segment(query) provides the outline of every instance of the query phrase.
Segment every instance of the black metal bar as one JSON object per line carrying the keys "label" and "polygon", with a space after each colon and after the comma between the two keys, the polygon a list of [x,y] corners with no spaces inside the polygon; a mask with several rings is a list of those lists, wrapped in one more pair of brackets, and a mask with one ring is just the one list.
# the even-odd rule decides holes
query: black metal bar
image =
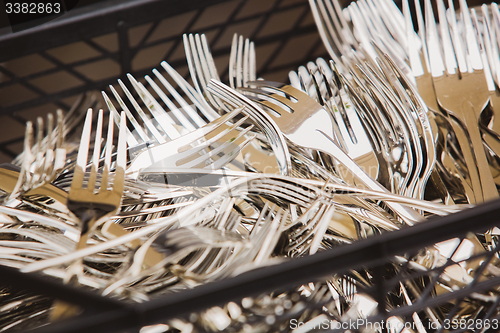
{"label": "black metal bar", "polygon": [[[105,55],[100,55],[95,57],[89,58],[69,64],[63,64],[59,61],[56,66],[52,67],[48,69],[21,77],[13,75],[11,80],[0,83],[0,89],[14,84],[19,83],[24,84],[24,81],[30,81],[34,79],[46,76],[51,74],[56,73],[62,70],[66,70],[69,68],[76,67],[90,63],[105,59],[111,59],[118,60],[118,53],[114,53],[109,56]],[[5,72],[5,67],[0,66],[0,71]],[[43,50],[40,54],[44,54]]]}
{"label": "black metal bar", "polygon": [[[56,101],[79,94],[83,92],[95,90],[101,90],[105,89],[109,85],[116,84],[118,78],[124,78],[121,76],[106,79],[101,81],[91,82],[87,84],[83,85],[77,86],[76,87],[49,95],[36,98],[11,106],[5,107],[0,107],[0,115],[5,114],[11,114],[16,111],[31,107],[32,107],[51,102],[55,103]],[[150,74],[150,68],[145,70],[135,71],[134,76],[140,77],[147,74]],[[174,67],[184,65],[184,60],[181,60],[170,63]]]}
{"label": "black metal bar", "polygon": [[[180,43],[183,42],[183,37],[179,36],[173,40],[173,43],[169,50],[163,58],[168,60],[175,51]],[[198,10],[193,16],[190,20],[186,26],[185,31],[186,33],[190,31],[192,27],[197,21],[202,14],[204,10]],[[148,44],[148,46],[150,45],[152,44]]]}
{"label": "black metal bar", "polygon": [[89,291],[63,284],[57,281],[49,279],[39,274],[27,273],[22,273],[18,270],[10,267],[0,265],[0,281],[3,285],[15,287],[19,289],[29,291],[65,301],[69,303],[73,303],[86,308],[90,308],[94,310],[101,310],[120,309],[129,306],[122,302],[118,301],[108,297],[104,297],[97,294],[95,292]]}
{"label": "black metal bar", "polygon": [[2,143],[0,146],[0,152],[1,152],[8,156],[13,158],[17,156],[18,154],[14,152],[8,148]]}
{"label": "black metal bar", "polygon": [[44,51],[40,52],[39,51],[39,55],[56,65],[58,69],[63,69],[71,74],[81,81],[85,82],[87,84],[91,82],[89,79],[82,74],[74,70],[74,67],[66,65],[56,58],[52,56]]}
{"label": "black metal bar", "polygon": [[310,256],[296,259],[274,266],[254,270],[229,279],[211,283],[178,293],[165,296],[139,305],[131,312],[129,308],[119,312],[110,313],[109,320],[102,319],[102,314],[95,318],[91,317],[57,326],[50,325],[35,332],[63,332],[113,332],[122,329],[124,324],[145,325],[161,322],[166,319],[195,311],[206,309],[212,306],[248,296],[309,282],[329,276],[334,273],[341,274],[360,267],[375,267],[389,261],[394,256],[425,247],[449,239],[463,236],[470,232],[483,232],[500,223],[500,200],[494,200],[455,214],[437,218],[432,218],[415,226],[377,236]]}
{"label": "black metal bar", "polygon": [[[80,85],[70,89],[49,95],[36,98],[10,106],[4,107],[0,107],[0,114],[12,114],[17,111],[51,102],[55,103],[61,99],[67,98],[86,91],[105,89],[109,84],[116,84],[117,78],[125,78],[122,76],[118,76],[103,80]],[[272,35],[256,40],[259,46],[290,38],[290,32],[285,32]],[[296,36],[307,34],[317,30],[314,25],[309,25],[300,28],[293,33]],[[221,56],[229,53],[230,47],[214,50],[212,53],[214,57]],[[281,66],[274,67],[268,71],[271,73],[279,70],[293,68],[293,63]],[[57,72],[59,68],[50,69],[42,73],[33,74],[30,79],[48,74],[52,72]],[[183,59],[170,62],[171,67],[185,66],[186,62]],[[133,72],[134,76],[139,77],[150,73],[151,69],[146,69]],[[77,63],[79,65],[90,61],[85,60]],[[92,59],[94,60],[106,58],[100,56]],[[301,61],[296,64],[296,67],[305,62]],[[261,75],[266,73],[258,73]],[[15,79],[20,80],[20,78]]]}
{"label": "black metal bar", "polygon": [[[500,277],[494,277],[479,283],[474,286],[467,286],[463,288],[439,295],[434,296],[423,303],[415,303],[411,305],[403,306],[391,309],[390,316],[403,316],[409,313],[419,312],[427,308],[431,308],[455,300],[464,298],[468,296],[473,292],[482,293],[491,290],[500,285]],[[369,318],[371,322],[379,322],[386,317],[382,315],[377,315]],[[334,329],[324,332],[339,333],[343,333],[346,331],[342,329]],[[452,333],[456,333],[455,329]]]}
{"label": "black metal bar", "polygon": [[21,84],[29,90],[34,93],[41,96],[45,96],[48,94],[47,93],[35,86],[27,82],[25,78],[16,77],[14,73],[10,72],[6,67],[0,66],[0,72],[4,74],[14,78],[15,82]]}
{"label": "black metal bar", "polygon": [[[227,25],[231,25],[235,20],[236,15],[238,15],[243,7],[244,6],[244,2],[243,1],[238,4],[238,5],[232,12],[226,22]],[[224,32],[221,28],[211,40],[210,43],[211,47],[217,43]],[[262,16],[266,16],[267,12],[265,15]],[[263,22],[265,21],[264,19]]]}
{"label": "black metal bar", "polygon": [[[274,52],[269,56],[267,60],[262,66],[260,70],[262,72],[267,72],[270,67],[270,66],[275,60],[277,56],[281,51],[284,46],[285,46],[289,39],[288,38],[280,41],[280,46],[276,48]],[[308,15],[310,10],[309,7],[305,7],[301,15],[299,20],[298,18],[294,25],[288,32],[290,35],[294,35],[296,30],[300,30],[300,24],[307,14]]]}
{"label": "black metal bar", "polygon": [[173,16],[193,10],[209,6],[229,0],[167,0],[130,0],[126,1],[120,0],[108,0],[73,10],[56,20],[25,30],[15,33],[11,33],[0,36],[0,62],[43,50],[81,40],[82,36],[89,37],[97,36],[116,31],[117,22],[123,21],[132,26]]}
{"label": "black metal bar", "polygon": [[387,292],[386,289],[387,287],[384,281],[383,268],[381,265],[377,265],[372,269],[374,280],[375,286],[373,295],[378,304],[378,313],[386,317],[387,313],[386,303],[385,301]]}
{"label": "black metal bar", "polygon": [[118,37],[120,53],[119,60],[120,58],[121,72],[122,77],[129,73],[131,69],[131,62],[132,60],[131,51],[129,47],[129,42],[127,24],[125,21],[120,21],[117,25]]}

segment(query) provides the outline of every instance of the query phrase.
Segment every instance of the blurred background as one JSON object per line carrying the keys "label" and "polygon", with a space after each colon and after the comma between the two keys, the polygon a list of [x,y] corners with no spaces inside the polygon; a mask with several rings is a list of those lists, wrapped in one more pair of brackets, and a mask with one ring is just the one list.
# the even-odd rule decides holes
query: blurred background
{"label": "blurred background", "polygon": [[100,92],[130,72],[138,79],[143,77],[165,60],[187,78],[188,72],[182,40],[183,33],[205,33],[222,80],[227,83],[228,64],[231,42],[235,32],[254,41],[256,47],[258,75],[269,80],[287,82],[287,72],[320,56],[327,56],[316,29],[307,0],[191,0],[132,0],[124,1],[109,0],[105,1],[89,1],[48,22],[28,28],[21,26],[16,33],[8,25],[0,30],[0,163],[9,162],[22,150],[26,120],[35,121],[37,117],[61,109],[66,112],[84,91],[94,91],[103,108]]}

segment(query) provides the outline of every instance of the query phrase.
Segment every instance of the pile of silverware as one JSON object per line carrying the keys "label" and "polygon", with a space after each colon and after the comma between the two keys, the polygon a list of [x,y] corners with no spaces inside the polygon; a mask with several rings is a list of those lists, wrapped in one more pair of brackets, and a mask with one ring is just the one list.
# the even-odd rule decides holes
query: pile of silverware
{"label": "pile of silverware", "polygon": [[[407,0],[403,1],[402,11],[390,0],[358,0],[343,9],[336,0],[309,0],[319,33],[332,59],[319,58],[289,72],[289,83],[270,82],[257,77],[254,43],[235,34],[229,61],[229,82],[221,82],[204,35],[183,35],[191,83],[166,62],[139,81],[129,73],[128,82],[120,81],[99,96],[84,95],[65,116],[61,111],[26,126],[24,150],[12,163],[0,166],[0,264],[27,273],[37,272],[60,282],[129,302],[141,302],[234,276],[259,267],[274,265],[414,225],[430,217],[451,214],[497,197],[500,183],[500,122],[495,115],[500,111],[500,10],[495,3],[471,10],[463,0],[457,13],[451,0],[447,10],[442,0],[437,0],[437,22],[429,0],[422,7],[415,2],[417,26],[415,30]],[[321,328],[324,320],[335,323],[368,318],[377,313],[377,300],[359,290],[376,284],[371,270],[354,268],[351,272],[287,290],[244,299],[143,328],[140,332],[195,332],[218,331],[251,332],[289,331],[300,332]],[[424,291],[438,295],[471,286],[474,281],[500,275],[500,264],[495,253],[487,271],[472,256],[496,250],[499,230],[495,228],[483,234],[470,234],[462,242],[455,239],[422,249],[420,253],[394,258],[383,275],[388,280],[406,268],[422,272],[445,266],[432,282],[424,279],[407,280],[387,296],[385,307],[391,309],[410,304]],[[34,328],[78,315],[81,309],[73,305],[3,286],[0,296],[0,331]],[[443,326],[446,320],[478,320],[492,304],[498,305],[498,290],[493,289],[454,303],[406,316],[390,317],[408,332],[427,332],[425,322]],[[380,332],[376,327],[363,332]],[[106,110],[98,110],[102,100]]]}

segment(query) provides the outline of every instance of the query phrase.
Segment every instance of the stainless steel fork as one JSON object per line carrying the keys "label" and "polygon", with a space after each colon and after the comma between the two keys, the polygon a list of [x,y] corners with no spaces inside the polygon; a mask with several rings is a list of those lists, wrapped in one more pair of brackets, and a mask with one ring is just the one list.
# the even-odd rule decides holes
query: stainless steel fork
{"label": "stainless steel fork", "polygon": [[[475,9],[471,9],[472,22],[476,33],[484,66],[484,71],[489,91],[489,104],[493,112],[493,116],[488,124],[480,124],[482,128],[483,138],[495,155],[500,156],[500,121],[498,121],[500,110],[500,92],[498,88],[500,69],[500,59],[498,47],[498,43],[496,39],[496,27],[498,30],[498,22],[493,26],[489,17],[488,6],[484,3],[481,7],[482,13],[482,28],[480,25]],[[496,4],[490,4],[496,20],[499,13]]]}
{"label": "stainless steel fork", "polygon": [[99,111],[98,121],[96,130],[91,169],[84,189],[86,167],[90,142],[92,111],[90,108],[87,114],[80,144],[78,156],[72,183],[68,196],[67,205],[70,211],[76,215],[80,221],[82,233],[77,247],[81,248],[85,247],[88,235],[99,222],[102,222],[106,217],[116,213],[120,206],[124,185],[126,161],[126,141],[125,134],[126,120],[125,113],[122,111],[121,118],[120,129],[118,138],[117,153],[112,188],[109,189],[111,166],[111,153],[113,138],[113,119],[110,115],[108,127],[105,151],[104,166],[100,177],[99,188],[96,189],[96,182],[98,174],[102,132],[103,112]]}
{"label": "stainless steel fork", "polygon": [[191,77],[195,87],[199,95],[203,96],[206,100],[214,109],[229,112],[230,110],[218,97],[211,94],[206,88],[209,80],[212,79],[220,80],[210,51],[208,45],[205,35],[194,34],[184,34],[183,38],[186,57]]}
{"label": "stainless steel fork", "polygon": [[232,43],[229,64],[229,80],[230,86],[234,89],[238,87],[243,87],[247,86],[249,81],[256,81],[256,62],[254,42],[250,41],[248,38],[244,40],[242,35],[238,36],[235,32]]}
{"label": "stainless steel fork", "polygon": [[[192,80],[194,83],[200,96],[204,96],[207,102],[216,110],[221,114],[227,112],[231,112],[231,108],[220,100],[221,99],[207,90],[207,85],[211,78],[220,81],[215,64],[209,49],[205,35],[201,34],[190,35],[184,35],[184,43],[187,60]],[[255,80],[256,76],[255,55],[255,50],[252,43],[247,39],[243,43],[243,37],[234,34],[229,63],[229,80],[231,85],[239,87],[246,86],[249,80]],[[245,149],[241,154],[240,163],[245,165],[254,170],[269,173],[278,173],[281,171],[274,156],[265,150],[258,144],[258,140],[253,140]]]}
{"label": "stainless steel fork", "polygon": [[33,126],[31,122],[27,122],[24,144],[24,150],[22,155],[21,170],[16,184],[7,200],[13,199],[23,193],[37,188],[49,183],[56,178],[64,167],[65,163],[66,151],[63,147],[64,132],[62,111],[57,111],[57,121],[55,129],[52,113],[47,116],[47,136],[43,139],[43,119],[39,117],[37,120],[37,128],[36,132],[37,142],[33,145],[34,134],[33,131]]}
{"label": "stainless steel fork", "polygon": [[[474,30],[472,24],[468,7],[464,0],[460,0],[460,4],[463,20],[466,47],[461,46],[460,38],[451,39],[450,24],[453,29],[455,24],[453,14],[449,23],[444,12],[444,5],[441,0],[438,5],[441,33],[441,39],[438,38],[438,33],[431,7],[430,1],[426,0],[427,45],[434,86],[439,105],[449,113],[463,122],[468,135],[471,141],[471,145],[478,171],[481,192],[475,191],[476,201],[479,202],[499,197],[487,160],[478,124],[481,114],[488,102],[489,98],[487,83],[483,71],[483,66]],[[465,58],[464,49],[468,50],[468,57],[470,64],[465,67],[464,62],[459,60]],[[441,54],[442,49],[444,53],[444,60]],[[475,163],[468,163],[469,168]]]}
{"label": "stainless steel fork", "polygon": [[[440,111],[437,100],[432,80],[432,76],[430,71],[429,60],[426,42],[425,26],[419,3],[415,2],[416,15],[419,31],[419,36],[415,35],[411,13],[409,7],[408,0],[403,0],[403,12],[405,20],[406,34],[408,41],[406,51],[408,55],[409,62],[419,95],[429,110],[428,115],[430,126],[434,135],[435,144],[440,144],[440,148],[446,158],[451,158],[446,150],[444,150],[442,144],[446,142],[439,137],[442,132],[438,127],[436,120],[437,116],[442,123],[447,121],[453,128],[456,135],[461,138],[461,142],[467,141],[462,127],[456,121]],[[443,202],[449,203],[453,202],[451,195],[445,187],[439,173],[435,169],[430,178],[441,195]],[[456,174],[460,174],[458,170],[452,164],[448,163],[448,168],[441,168],[442,172],[448,171],[448,173]],[[462,147],[463,154],[468,156],[469,160],[473,159],[469,145]],[[469,171],[472,178],[479,180],[476,167],[472,167]],[[469,194],[469,202],[475,203],[475,198],[473,193]],[[418,48],[417,41],[418,36],[422,45],[421,51]],[[442,113],[445,117],[439,117]],[[447,176],[452,177],[448,174]]]}
{"label": "stainless steel fork", "polygon": [[[334,127],[338,143],[355,162],[366,170],[373,179],[377,179],[380,167],[375,153],[352,102],[342,84],[339,75],[328,67],[324,59],[318,57],[316,64],[308,63],[309,72],[304,73],[305,69],[299,69],[298,74],[294,74],[308,85],[315,85],[315,89],[307,89],[307,87],[302,87],[306,93],[328,109],[332,115],[334,122]],[[289,76],[293,75],[291,71]]]}
{"label": "stainless steel fork", "polygon": [[[122,111],[115,166],[112,189],[109,189],[111,162],[111,153],[113,138],[113,118],[110,114],[107,135],[104,163],[100,180],[99,188],[96,189],[96,182],[98,174],[101,146],[103,115],[102,109],[99,111],[90,173],[86,182],[86,188],[84,188],[87,163],[92,125],[92,109],[88,109],[85,121],[72,183],[68,194],[67,207],[80,220],[81,234],[76,249],[78,250],[86,247],[89,234],[93,231],[96,226],[118,211],[121,202],[124,186],[126,159],[126,122],[125,113]],[[73,306],[69,306],[62,302],[56,302],[50,317],[54,320],[73,315],[76,310]],[[70,266],[66,273],[65,283],[70,283],[81,275],[82,271],[81,261],[77,261]]]}
{"label": "stainless steel fork", "polygon": [[[290,86],[266,81],[257,81],[250,83],[262,89],[245,88],[250,92],[259,94],[267,99],[256,102],[270,110],[269,114],[277,131],[281,131],[290,141],[302,147],[321,151],[334,157],[341,163],[366,186],[371,189],[383,192],[389,192],[382,185],[373,179],[360,167],[340,148],[331,139],[333,135],[333,127],[330,115],[324,108],[306,94]],[[388,203],[389,207],[401,217],[407,224],[412,225],[423,218],[415,211],[394,203]],[[223,98],[230,101],[236,97],[230,88],[212,79],[209,84],[209,89]]]}
{"label": "stainless steel fork", "polygon": [[237,129],[249,116],[244,117],[233,124],[227,126],[226,122],[230,121],[242,111],[241,107],[213,121],[202,127],[175,140],[145,150],[138,155],[132,162],[127,170],[127,176],[136,179],[141,172],[147,172],[152,169],[171,168],[181,168],[188,169],[193,168],[218,170],[235,158],[238,154],[255,136],[251,136],[245,139],[245,135],[251,130],[253,126],[249,126],[241,131]]}

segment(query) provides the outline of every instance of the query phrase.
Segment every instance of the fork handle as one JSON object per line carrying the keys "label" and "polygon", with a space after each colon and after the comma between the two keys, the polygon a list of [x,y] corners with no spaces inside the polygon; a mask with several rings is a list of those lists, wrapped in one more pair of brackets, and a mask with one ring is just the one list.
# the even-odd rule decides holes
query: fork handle
{"label": "fork handle", "polygon": [[479,129],[478,120],[472,104],[468,101],[464,101],[462,104],[462,114],[463,114],[465,123],[469,133],[479,173],[483,199],[485,201],[493,200],[499,196],[487,159],[481,135]]}
{"label": "fork handle", "polygon": [[[378,182],[373,179],[340,148],[333,141],[329,136],[320,130],[317,130],[318,135],[314,136],[315,147],[308,147],[310,148],[319,150],[335,158],[341,163],[366,186],[371,190],[389,193],[391,193]],[[406,207],[400,204],[389,201],[385,203],[408,225],[412,225],[423,220],[422,216],[414,210]]]}
{"label": "fork handle", "polygon": [[[80,308],[74,305],[58,300],[56,300],[50,313],[50,317],[52,321],[57,321],[77,315],[80,310]],[[97,220],[97,217],[87,214],[82,214],[83,216],[79,216],[82,226],[81,234],[78,242],[75,249],[78,250],[86,247],[88,236],[90,230]],[[74,278],[78,279],[78,275],[83,272],[81,259],[69,265],[71,266],[66,272],[64,279],[65,284],[71,283],[72,284],[76,284]]]}

